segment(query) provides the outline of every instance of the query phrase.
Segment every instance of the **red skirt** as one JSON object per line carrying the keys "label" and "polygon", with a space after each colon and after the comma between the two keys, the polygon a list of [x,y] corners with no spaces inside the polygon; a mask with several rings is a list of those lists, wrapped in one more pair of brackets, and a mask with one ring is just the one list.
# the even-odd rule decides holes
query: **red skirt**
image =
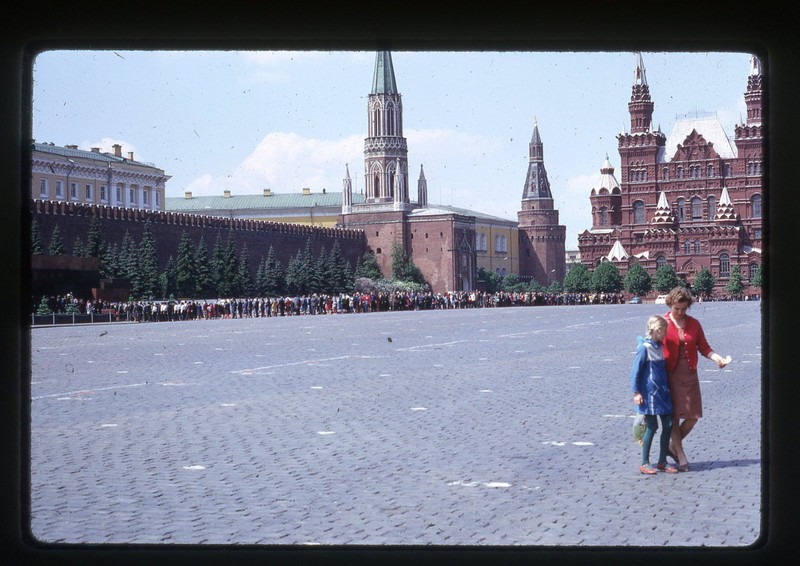
{"label": "red skirt", "polygon": [[684,418],[696,419],[702,417],[702,401],[697,370],[690,369],[687,361],[683,343],[681,343],[678,353],[678,362],[676,367],[673,371],[668,373],[668,383],[671,393],[673,408],[673,415],[678,418]]}

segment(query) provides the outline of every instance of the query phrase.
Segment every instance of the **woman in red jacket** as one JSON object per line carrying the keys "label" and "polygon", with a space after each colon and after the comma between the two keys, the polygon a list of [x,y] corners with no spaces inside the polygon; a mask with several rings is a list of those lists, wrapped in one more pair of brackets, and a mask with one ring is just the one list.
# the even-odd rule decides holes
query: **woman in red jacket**
{"label": "woman in red jacket", "polygon": [[730,362],[730,358],[725,359],[714,351],[707,342],[701,325],[698,320],[686,314],[693,301],[690,291],[682,287],[676,287],[666,296],[666,303],[671,309],[665,316],[669,323],[666,335],[663,342],[669,388],[672,396],[673,412],[673,427],[670,445],[670,455],[678,464],[679,471],[689,471],[688,461],[681,442],[689,433],[702,415],[702,403],[697,370],[699,354],[712,360],[722,369]]}

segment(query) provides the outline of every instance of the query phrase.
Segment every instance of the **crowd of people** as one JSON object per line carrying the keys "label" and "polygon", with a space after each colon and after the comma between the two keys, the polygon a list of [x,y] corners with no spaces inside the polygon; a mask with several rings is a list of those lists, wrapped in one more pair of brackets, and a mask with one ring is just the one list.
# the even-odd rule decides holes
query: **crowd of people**
{"label": "crowd of people", "polygon": [[442,293],[384,292],[300,295],[277,297],[257,297],[210,299],[187,299],[156,301],[112,301],[81,299],[69,295],[52,297],[48,304],[49,311],[57,314],[68,313],[111,315],[113,321],[151,322],[208,319],[259,318],[268,317],[442,309],[487,308],[518,306],[556,305],[619,304],[625,302],[623,294],[585,293],[515,292],[488,293],[479,291],[461,291]]}

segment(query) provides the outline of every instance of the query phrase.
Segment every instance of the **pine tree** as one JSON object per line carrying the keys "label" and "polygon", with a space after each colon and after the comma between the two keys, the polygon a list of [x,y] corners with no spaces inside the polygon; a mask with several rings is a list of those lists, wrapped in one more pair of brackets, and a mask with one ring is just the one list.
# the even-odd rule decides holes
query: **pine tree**
{"label": "pine tree", "polygon": [[345,291],[347,287],[348,274],[345,269],[346,265],[343,257],[341,253],[341,248],[338,240],[335,240],[330,254],[327,261],[325,273],[325,278],[329,283],[329,287],[332,292],[341,293]]}
{"label": "pine tree", "polygon": [[341,292],[346,292],[344,293],[352,292],[354,288],[355,279],[350,261],[345,262],[341,272],[342,274]]}
{"label": "pine tree", "polygon": [[356,278],[365,277],[373,280],[377,280],[383,278],[383,276],[374,253],[368,250],[363,256],[357,270]]}
{"label": "pine tree", "polygon": [[282,295],[286,287],[285,274],[283,267],[280,262],[276,259],[274,248],[270,246],[265,262],[265,270],[263,288],[263,292],[270,296],[278,296]]}
{"label": "pine tree", "polygon": [[112,279],[121,277],[118,262],[118,253],[116,243],[109,243],[101,247],[100,266],[100,274],[102,278]]}
{"label": "pine tree", "polygon": [[[288,263],[285,275],[285,291],[291,294],[298,294],[300,287],[299,276],[300,266],[299,268],[300,260],[297,256],[292,256]],[[302,252],[298,250],[298,256],[302,254]]]}
{"label": "pine tree", "polygon": [[176,292],[180,293],[177,289],[177,280],[178,270],[177,265],[172,255],[170,255],[167,262],[165,269],[160,276],[161,297],[168,297],[175,294]]}
{"label": "pine tree", "polygon": [[37,315],[43,316],[52,314],[52,310],[50,309],[47,295],[43,295],[40,302],[36,312],[36,316]]}
{"label": "pine tree", "polygon": [[121,277],[129,281],[131,297],[139,298],[141,290],[141,279],[138,267],[139,263],[138,250],[134,241],[127,229],[121,243],[118,258],[119,272]]}
{"label": "pine tree", "polygon": [[188,233],[184,230],[181,235],[177,253],[177,257],[175,269],[175,285],[173,290],[180,297],[194,297],[196,289],[196,275],[194,251]]}
{"label": "pine tree", "polygon": [[221,232],[218,230],[214,247],[212,253],[210,274],[213,287],[215,292],[218,297],[222,297],[227,296],[227,290],[224,279],[225,277],[225,263]]}
{"label": "pine tree", "polygon": [[236,296],[240,294],[237,278],[238,274],[238,258],[236,254],[235,239],[232,229],[228,235],[227,241],[223,256],[223,275],[222,288],[224,296]]}
{"label": "pine tree", "polygon": [[31,255],[43,255],[44,251],[41,239],[38,222],[34,219],[31,223]]}
{"label": "pine tree", "polygon": [[64,253],[64,248],[63,241],[60,230],[58,225],[56,223],[51,234],[50,243],[48,249],[48,255],[54,256],[63,255]]}
{"label": "pine tree", "polygon": [[242,247],[239,258],[238,263],[237,277],[236,278],[237,286],[241,295],[246,297],[252,295],[254,286],[252,276],[250,269],[249,254],[246,241]]}
{"label": "pine tree", "polygon": [[201,236],[200,240],[195,249],[194,264],[195,274],[195,293],[198,298],[207,298],[211,297],[213,285],[211,275],[211,269],[209,263],[207,247],[203,236]]}
{"label": "pine tree", "polygon": [[160,289],[160,274],[158,268],[156,241],[148,218],[143,228],[142,239],[139,248],[139,266],[138,270],[141,275],[141,296],[146,297],[153,298],[158,296]]}
{"label": "pine tree", "polygon": [[329,260],[324,245],[321,250],[311,271],[309,291],[317,293],[326,293],[332,291],[334,282],[331,276],[329,265]]}
{"label": "pine tree", "polygon": [[86,249],[79,234],[74,241],[72,255],[76,257],[87,257],[86,253]]}
{"label": "pine tree", "polygon": [[87,242],[85,248],[86,257],[95,257],[100,258],[102,249],[101,251],[102,242],[99,218],[93,214],[90,224],[89,230],[87,236]]}
{"label": "pine tree", "polygon": [[256,275],[254,283],[254,288],[256,296],[262,296],[266,295],[266,262],[263,255],[260,260],[256,271]]}

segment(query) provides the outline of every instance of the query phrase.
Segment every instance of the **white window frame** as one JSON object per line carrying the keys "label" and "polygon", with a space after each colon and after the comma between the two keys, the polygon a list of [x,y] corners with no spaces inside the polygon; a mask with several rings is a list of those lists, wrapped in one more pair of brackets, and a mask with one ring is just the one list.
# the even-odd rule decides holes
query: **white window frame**
{"label": "white window frame", "polygon": [[86,184],[85,187],[85,197],[87,202],[93,202],[93,185],[91,184]]}
{"label": "white window frame", "polygon": [[48,182],[46,178],[41,178],[40,181],[40,197],[47,197],[49,193],[48,190]]}
{"label": "white window frame", "polygon": [[70,185],[70,198],[73,200],[78,200],[78,186],[77,182],[71,182]]}
{"label": "white window frame", "polygon": [[63,183],[64,182],[60,180],[56,180],[56,198],[63,198],[64,194]]}
{"label": "white window frame", "polygon": [[108,193],[106,185],[100,185],[100,201],[104,203],[108,201]]}

